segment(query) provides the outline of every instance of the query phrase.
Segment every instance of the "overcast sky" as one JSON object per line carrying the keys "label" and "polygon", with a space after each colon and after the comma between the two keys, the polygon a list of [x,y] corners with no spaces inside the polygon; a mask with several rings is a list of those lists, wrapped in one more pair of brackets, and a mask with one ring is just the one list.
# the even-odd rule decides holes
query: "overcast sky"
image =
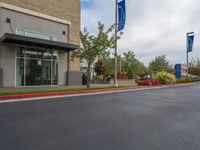
{"label": "overcast sky", "polygon": [[[127,21],[123,36],[122,37],[118,44],[118,50],[120,54],[130,50],[134,50],[137,58],[142,61],[146,66],[156,56],[160,55],[165,54],[170,61],[171,64],[180,63],[186,63],[186,33],[191,31],[195,32],[195,40],[194,51],[190,54],[190,58],[195,58],[200,57],[200,4],[199,0],[126,0],[127,6]],[[91,33],[95,34],[98,20],[102,22],[108,27],[114,23],[114,15],[115,11],[114,6],[115,0],[81,0],[81,7],[82,11],[81,14],[82,18],[81,24],[82,28],[86,26]]]}

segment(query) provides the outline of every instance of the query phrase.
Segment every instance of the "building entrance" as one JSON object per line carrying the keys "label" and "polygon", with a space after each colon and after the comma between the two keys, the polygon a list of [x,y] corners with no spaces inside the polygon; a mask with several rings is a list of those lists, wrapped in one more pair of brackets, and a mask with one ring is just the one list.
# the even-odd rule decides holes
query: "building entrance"
{"label": "building entrance", "polygon": [[57,85],[58,83],[58,64],[59,60],[58,59],[58,55],[56,51],[43,50],[30,48],[17,48],[17,55],[16,62],[17,60],[16,66],[16,85],[19,86],[29,86],[48,85]]}

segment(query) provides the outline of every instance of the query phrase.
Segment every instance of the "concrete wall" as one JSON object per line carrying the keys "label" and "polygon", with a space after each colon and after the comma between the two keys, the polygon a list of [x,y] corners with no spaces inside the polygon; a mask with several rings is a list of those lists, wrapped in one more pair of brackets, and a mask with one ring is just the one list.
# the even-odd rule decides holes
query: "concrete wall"
{"label": "concrete wall", "polygon": [[[1,35],[5,33],[14,33],[15,34],[17,28],[24,29],[41,33],[44,33],[50,35],[54,35],[58,37],[58,41],[66,43],[68,43],[68,35],[64,35],[62,34],[64,30],[68,34],[68,30],[69,26],[65,24],[63,24],[48,20],[32,16],[17,12],[2,8],[1,11],[1,30],[4,32],[1,32]],[[10,26],[7,22],[6,24],[6,18],[11,18],[11,28]],[[13,32],[12,31],[13,29]]]}
{"label": "concrete wall", "polygon": [[0,68],[0,87],[3,87],[3,69]]}
{"label": "concrete wall", "polygon": [[3,85],[3,69],[1,67],[1,60],[2,62],[1,55],[1,42],[0,44],[0,87],[4,86]]}
{"label": "concrete wall", "polygon": [[1,69],[3,69],[3,86],[7,87],[11,87],[15,86],[15,70],[16,72],[15,67],[15,46],[7,44],[3,44],[2,46],[1,44]]}
{"label": "concrete wall", "polygon": [[0,69],[1,67],[1,60],[2,62],[1,55],[1,50],[2,52],[1,48],[2,50],[1,45],[1,41],[0,43]]}
{"label": "concrete wall", "polygon": [[67,57],[68,59],[68,53],[66,52],[59,52],[59,66],[58,70],[59,68],[58,75],[59,75],[58,78],[58,84],[61,85],[66,85],[67,83],[67,81],[66,74],[68,70],[67,65],[68,67],[68,62]]}
{"label": "concrete wall", "polygon": [[1,16],[2,12],[1,13],[2,8],[0,6],[0,35],[2,35],[2,14]]}
{"label": "concrete wall", "polygon": [[82,84],[82,73],[77,71],[70,71],[67,73],[68,79],[68,85],[78,85]]}

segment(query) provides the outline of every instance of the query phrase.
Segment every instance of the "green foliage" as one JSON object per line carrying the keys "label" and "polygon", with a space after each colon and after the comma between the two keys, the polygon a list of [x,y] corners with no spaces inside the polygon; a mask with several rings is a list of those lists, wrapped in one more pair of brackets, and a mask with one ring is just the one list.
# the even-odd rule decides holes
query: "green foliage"
{"label": "green foliage", "polygon": [[105,68],[105,76],[112,76],[113,78],[114,74],[114,65],[115,61],[114,58],[108,57],[104,57],[106,58],[102,58],[104,59],[102,60],[104,64]]}
{"label": "green foliage", "polygon": [[96,79],[100,81],[104,81],[105,77],[104,79],[104,75],[100,74],[101,75],[98,75]]}
{"label": "green foliage", "polygon": [[[88,28],[84,28],[84,30],[80,32],[81,48],[73,53],[72,58],[80,58],[82,61],[83,59],[87,62],[88,66],[88,81],[87,79],[88,85],[87,83],[88,89],[90,86],[90,74],[91,66],[95,61],[98,58],[102,59],[103,58],[109,54],[108,48],[113,48],[115,44],[115,36],[116,35],[112,34],[114,27],[114,25],[109,28],[105,32],[105,25],[100,22],[98,22],[98,34],[96,35],[90,35],[90,34],[87,29]],[[119,36],[116,38],[118,39],[121,37]],[[120,36],[122,34],[121,32]]]}
{"label": "green foliage", "polygon": [[[126,72],[128,74],[128,78],[131,79],[135,79],[145,77],[143,76],[147,75],[147,69],[144,65],[144,64],[140,62],[140,61],[135,58],[135,55],[133,51],[128,51],[126,54],[125,52],[123,56],[119,55],[117,56],[118,60],[118,73]],[[104,77],[108,76],[113,77],[114,75],[114,67],[115,59],[109,56],[107,56],[100,60],[101,62],[101,64],[99,64],[99,61],[95,66],[95,72],[98,74],[102,74],[106,76]],[[104,70],[104,68],[105,69],[105,73]],[[102,69],[103,71],[101,71]]]}
{"label": "green foliage", "polygon": [[96,62],[95,65],[95,71],[97,74],[98,75],[105,75],[106,71],[106,69],[105,65],[102,60],[100,60]]}
{"label": "green foliage", "polygon": [[138,67],[138,72],[137,70],[138,76],[141,76],[139,77],[144,78],[147,74],[148,70],[147,69],[144,65],[143,63],[139,62]]}
{"label": "green foliage", "polygon": [[115,38],[113,34],[110,38],[109,35],[107,34],[109,34],[113,31],[114,27],[115,26],[111,26],[107,31],[103,31],[105,30],[104,24],[103,24],[100,22],[98,22],[98,33],[96,36],[92,35],[91,36],[86,27],[84,30],[80,32],[80,36],[82,47],[77,51],[73,53],[73,57],[77,57],[81,59],[85,59],[87,62],[88,63],[93,64],[96,58],[101,58],[107,55],[108,55],[108,49],[114,46],[115,42]]}
{"label": "green foliage", "polygon": [[128,52],[123,54],[124,56],[124,68],[125,70],[124,71],[128,72],[133,65],[133,63],[134,63],[136,59],[135,60],[135,55],[133,51],[128,51]]}
{"label": "green foliage", "polygon": [[160,71],[162,72],[159,72],[154,76],[154,80],[156,80],[162,83],[163,84],[173,84],[177,82],[176,77],[172,74],[164,71]]}
{"label": "green foliage", "polygon": [[170,65],[169,67],[169,62],[166,57],[165,55],[161,55],[163,56],[158,56],[153,60],[150,62],[149,66],[149,70],[151,73],[155,73],[163,71],[167,71],[171,70]]}
{"label": "green foliage", "polygon": [[192,78],[186,77],[188,78],[182,79],[177,80],[177,83],[188,83],[193,82]]}
{"label": "green foliage", "polygon": [[128,68],[128,77],[129,79],[133,79],[134,77],[134,73],[132,68]]}
{"label": "green foliage", "polygon": [[200,59],[194,60],[196,59],[193,59],[191,65],[191,67],[189,69],[190,74],[198,76],[200,76]]}
{"label": "green foliage", "polygon": [[128,74],[128,78],[131,79],[137,79],[138,77],[142,78],[143,77],[147,74],[147,70],[143,63],[142,63],[138,60],[135,58],[135,55],[133,51],[129,51],[126,53],[124,53],[124,57],[122,59],[121,57],[122,66],[122,70],[123,72],[127,72]]}

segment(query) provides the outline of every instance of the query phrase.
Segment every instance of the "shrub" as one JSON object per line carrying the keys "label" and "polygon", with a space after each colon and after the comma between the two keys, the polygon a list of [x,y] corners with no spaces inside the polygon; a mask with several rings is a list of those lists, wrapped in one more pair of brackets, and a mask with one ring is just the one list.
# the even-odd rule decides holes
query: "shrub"
{"label": "shrub", "polygon": [[148,86],[157,85],[161,85],[161,83],[159,81],[146,79],[147,80],[142,80],[138,82],[138,85],[150,85]]}
{"label": "shrub", "polygon": [[178,83],[186,83],[193,82],[192,78],[186,77],[188,78],[182,79],[177,80]]}
{"label": "shrub", "polygon": [[154,77],[154,80],[156,80],[160,82],[162,84],[173,84],[177,82],[176,77],[174,75],[164,71],[160,71],[162,72],[158,72]]}
{"label": "shrub", "polygon": [[100,74],[102,75],[98,75],[97,78],[97,80],[102,81],[104,80],[104,75]]}

